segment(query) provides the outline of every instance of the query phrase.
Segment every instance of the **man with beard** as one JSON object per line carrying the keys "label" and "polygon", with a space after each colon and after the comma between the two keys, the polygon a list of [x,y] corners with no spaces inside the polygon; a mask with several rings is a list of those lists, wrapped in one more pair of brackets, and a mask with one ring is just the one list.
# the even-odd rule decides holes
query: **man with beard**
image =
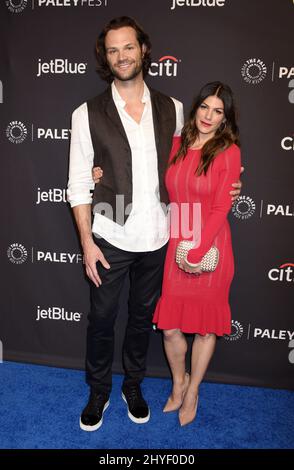
{"label": "man with beard", "polygon": [[[130,276],[129,313],[123,347],[123,363],[125,375],[122,387],[122,397],[127,405],[129,418],[136,423],[146,423],[150,417],[150,410],[142,395],[140,384],[145,376],[147,351],[152,322],[152,316],[160,293],[166,246],[169,237],[167,219],[163,206],[168,204],[168,198],[164,183],[164,176],[174,135],[179,135],[183,124],[183,108],[180,102],[146,86],[143,77],[147,74],[151,61],[151,44],[148,36],[133,18],[119,17],[109,22],[98,37],[96,48],[99,75],[111,84],[102,94],[81,105],[73,112],[68,191],[68,196],[79,231],[86,272],[91,282],[91,307],[88,319],[86,366],[86,380],[90,388],[89,400],[81,415],[80,428],[86,431],[94,431],[102,425],[103,414],[109,404],[112,381],[112,366],[114,343],[114,325],[118,309],[119,296],[126,277]],[[92,166],[103,167],[103,179],[94,187],[92,176]],[[91,227],[91,203],[94,217]]]}

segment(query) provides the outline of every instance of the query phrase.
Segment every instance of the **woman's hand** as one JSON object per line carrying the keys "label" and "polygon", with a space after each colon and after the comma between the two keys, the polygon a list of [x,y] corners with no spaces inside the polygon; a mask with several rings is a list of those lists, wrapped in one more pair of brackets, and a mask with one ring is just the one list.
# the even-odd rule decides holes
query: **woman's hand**
{"label": "woman's hand", "polygon": [[181,269],[185,271],[187,273],[198,275],[202,274],[202,269],[201,271],[200,262],[197,266],[193,267],[189,266],[189,265],[184,258],[183,258],[178,265],[179,269]]}
{"label": "woman's hand", "polygon": [[95,184],[98,184],[103,175],[103,170],[99,167],[93,167],[92,172],[92,177]]}

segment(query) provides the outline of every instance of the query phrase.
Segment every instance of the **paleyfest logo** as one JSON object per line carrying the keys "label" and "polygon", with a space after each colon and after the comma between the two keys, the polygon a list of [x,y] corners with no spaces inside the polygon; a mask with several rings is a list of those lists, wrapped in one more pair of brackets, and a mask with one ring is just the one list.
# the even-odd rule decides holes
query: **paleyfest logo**
{"label": "paleyfest logo", "polygon": [[241,72],[241,74],[243,78],[247,83],[255,85],[260,83],[266,77],[267,73],[267,68],[263,61],[260,59],[255,58],[251,58],[246,61],[242,67]]}
{"label": "paleyfest logo", "polygon": [[37,6],[41,7],[45,6],[46,7],[85,7],[83,6],[94,7],[107,6],[108,0],[35,0],[37,5]]}
{"label": "paleyfest logo", "polygon": [[9,11],[13,13],[19,13],[23,11],[26,8],[27,4],[27,0],[6,0],[6,5]]}

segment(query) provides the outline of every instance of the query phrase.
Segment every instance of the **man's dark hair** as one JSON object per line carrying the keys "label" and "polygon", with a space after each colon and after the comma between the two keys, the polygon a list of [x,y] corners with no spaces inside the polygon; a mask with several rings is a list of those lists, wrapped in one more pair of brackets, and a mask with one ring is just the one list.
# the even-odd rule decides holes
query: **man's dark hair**
{"label": "man's dark hair", "polygon": [[107,62],[105,46],[105,38],[107,34],[110,30],[115,30],[119,29],[123,27],[130,27],[134,29],[136,33],[137,39],[142,49],[143,43],[146,48],[142,62],[142,66],[143,76],[145,77],[150,67],[151,61],[151,43],[149,37],[135,19],[127,16],[122,16],[113,19],[106,25],[98,37],[96,44],[96,54],[98,65],[97,70],[101,78],[106,81],[110,83],[114,78],[112,73]]}

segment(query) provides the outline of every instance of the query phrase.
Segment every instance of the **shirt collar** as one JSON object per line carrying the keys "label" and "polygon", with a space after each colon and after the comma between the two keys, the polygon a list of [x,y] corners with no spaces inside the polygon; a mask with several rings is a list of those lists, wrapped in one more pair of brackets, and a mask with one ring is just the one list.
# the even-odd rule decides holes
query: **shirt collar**
{"label": "shirt collar", "polygon": [[[113,81],[111,85],[112,96],[115,103],[117,105],[122,108],[124,108],[126,104],[126,103],[122,98],[119,93]],[[145,82],[144,83],[144,87],[142,99],[141,98],[142,103],[147,103],[150,99],[150,92]]]}

